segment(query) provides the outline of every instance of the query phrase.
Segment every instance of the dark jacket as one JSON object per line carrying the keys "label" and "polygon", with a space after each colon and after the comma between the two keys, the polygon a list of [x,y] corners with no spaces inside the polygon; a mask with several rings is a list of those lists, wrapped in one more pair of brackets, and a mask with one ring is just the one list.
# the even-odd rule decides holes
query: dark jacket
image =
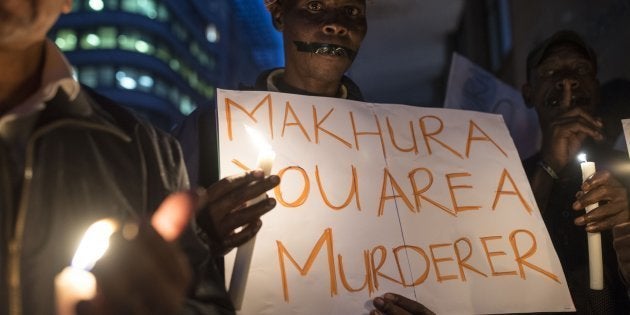
{"label": "dark jacket", "polygon": [[[54,314],[54,276],[69,264],[85,229],[98,219],[113,217],[123,220],[127,218],[148,218],[169,193],[187,188],[188,183],[180,149],[175,140],[136,118],[132,114],[102,97],[83,89],[75,101],[69,101],[63,92],[58,93],[39,116],[27,143],[20,199],[3,198],[0,204],[1,235],[0,250],[0,314],[17,314],[20,307],[23,314]],[[197,299],[188,303],[190,310],[205,310],[213,300],[211,278],[218,271],[204,265],[202,244],[189,232],[186,237],[185,249],[197,274],[196,290],[190,294]],[[10,163],[0,158],[0,175],[9,173]],[[4,188],[8,179],[0,176]]]}

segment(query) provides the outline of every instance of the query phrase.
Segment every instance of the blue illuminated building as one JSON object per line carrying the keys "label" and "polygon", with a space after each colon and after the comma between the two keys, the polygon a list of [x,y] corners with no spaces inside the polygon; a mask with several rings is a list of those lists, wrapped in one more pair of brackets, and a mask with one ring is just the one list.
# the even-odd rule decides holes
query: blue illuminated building
{"label": "blue illuminated building", "polygon": [[163,129],[168,129],[199,106],[208,106],[214,102],[216,88],[236,89],[241,84],[252,84],[259,71],[281,64],[281,38],[272,26],[262,0],[75,0],[72,13],[62,16],[49,35],[66,55],[75,68],[78,81],[135,110]]}

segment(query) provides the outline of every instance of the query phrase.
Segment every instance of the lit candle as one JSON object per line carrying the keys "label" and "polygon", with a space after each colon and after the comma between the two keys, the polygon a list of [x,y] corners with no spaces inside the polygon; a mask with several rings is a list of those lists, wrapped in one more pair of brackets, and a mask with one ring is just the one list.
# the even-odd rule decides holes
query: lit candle
{"label": "lit candle", "polygon": [[[234,306],[236,310],[240,310],[242,305],[246,285],[255,243],[255,236],[246,243],[238,247],[235,259],[233,270],[231,277],[229,292]],[[254,144],[259,148],[257,159],[257,168],[262,169],[265,176],[271,175],[271,169],[275,158],[275,154],[270,145],[263,136],[254,129],[248,126],[244,126]],[[248,206],[255,204],[267,198],[267,194],[262,194],[249,201],[245,204]]]}
{"label": "lit candle", "polygon": [[72,315],[76,314],[76,306],[79,301],[84,300],[89,300],[95,297],[96,293],[96,280],[94,276],[90,271],[98,260],[106,251],[109,246],[109,238],[117,230],[117,223],[111,219],[104,219],[92,224],[87,230],[72,260],[71,266],[64,268],[55,278],[55,287],[57,311],[57,315]]}
{"label": "lit candle", "polygon": [[[601,235],[599,232],[595,233],[591,233],[587,233],[589,257],[589,266],[590,288],[594,290],[602,290],[604,285],[603,280],[603,265],[602,258]],[[588,162],[584,153],[578,155],[578,159],[580,162],[583,182],[596,172],[595,162]],[[587,213],[598,207],[598,203],[587,205],[585,209]]]}

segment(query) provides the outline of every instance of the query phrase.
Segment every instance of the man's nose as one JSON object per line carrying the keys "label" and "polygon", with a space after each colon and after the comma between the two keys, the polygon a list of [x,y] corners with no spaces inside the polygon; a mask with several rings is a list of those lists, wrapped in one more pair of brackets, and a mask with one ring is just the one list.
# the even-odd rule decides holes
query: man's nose
{"label": "man's nose", "polygon": [[344,36],[348,34],[348,28],[337,21],[332,21],[324,24],[323,28],[323,32],[327,35],[331,35]]}
{"label": "man's nose", "polygon": [[333,11],[327,13],[324,19],[323,28],[324,34],[328,35],[332,35],[343,36],[348,34],[348,27],[346,23],[348,21],[344,21],[344,15],[340,12]]}
{"label": "man's nose", "polygon": [[561,90],[566,90],[564,89],[573,90],[579,88],[579,81],[573,78],[564,78],[559,80],[555,83],[555,85],[556,89]]}

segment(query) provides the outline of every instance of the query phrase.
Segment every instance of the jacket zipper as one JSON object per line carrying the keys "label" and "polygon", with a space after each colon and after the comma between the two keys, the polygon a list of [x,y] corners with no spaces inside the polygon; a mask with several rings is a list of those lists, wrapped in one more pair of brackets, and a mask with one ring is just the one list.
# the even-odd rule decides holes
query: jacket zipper
{"label": "jacket zipper", "polygon": [[57,128],[74,126],[87,128],[92,130],[108,132],[122,139],[123,141],[130,142],[131,138],[118,128],[111,127],[95,123],[88,122],[70,119],[63,119],[36,130],[29,138],[27,145],[25,156],[25,161],[24,176],[20,198],[18,211],[16,215],[15,226],[12,237],[9,241],[8,256],[8,297],[9,315],[22,315],[22,300],[20,260],[22,252],[22,246],[28,203],[29,192],[33,173],[35,142],[41,136]]}

